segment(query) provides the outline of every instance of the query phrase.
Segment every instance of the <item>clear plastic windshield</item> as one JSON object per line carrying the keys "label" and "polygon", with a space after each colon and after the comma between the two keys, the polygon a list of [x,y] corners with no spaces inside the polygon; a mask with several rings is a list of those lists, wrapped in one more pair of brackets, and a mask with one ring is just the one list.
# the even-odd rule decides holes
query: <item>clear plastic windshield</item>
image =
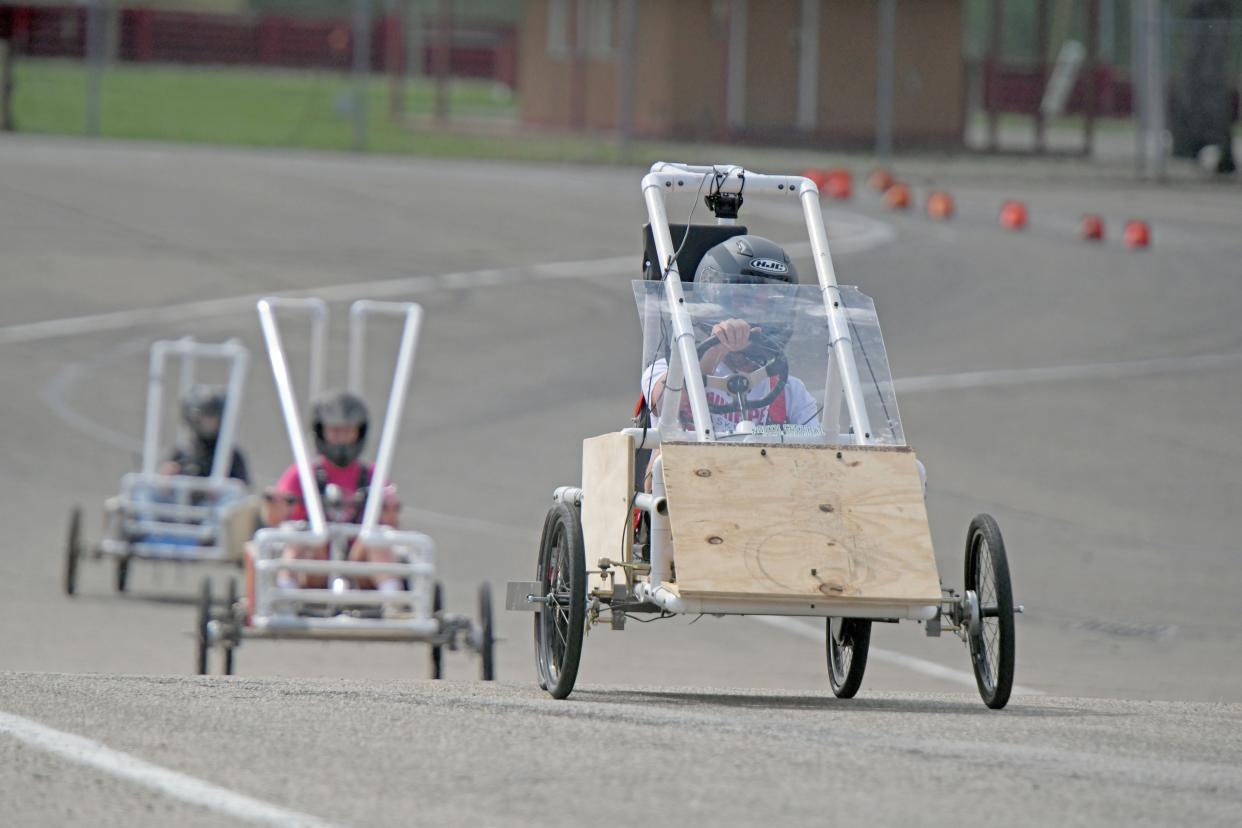
{"label": "clear plastic windshield", "polygon": [[[823,295],[818,285],[750,284],[707,284],[684,284],[685,308],[690,318],[715,437],[720,440],[775,444],[789,443],[905,445],[882,336],[872,300],[854,288],[844,286],[835,291],[843,312],[869,428],[860,435],[855,431],[833,347]],[[644,335],[643,368],[639,379],[641,392],[650,405],[664,440],[694,440],[695,436],[688,391],[682,393],[678,412],[662,416],[670,354],[675,354],[672,321],[662,281],[634,281],[634,291]]]}

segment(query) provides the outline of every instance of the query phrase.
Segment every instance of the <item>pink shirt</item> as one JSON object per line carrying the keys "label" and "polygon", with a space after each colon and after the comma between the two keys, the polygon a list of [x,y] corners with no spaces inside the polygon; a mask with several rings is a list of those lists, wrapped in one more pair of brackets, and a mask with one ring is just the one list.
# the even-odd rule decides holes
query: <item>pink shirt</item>
{"label": "pink shirt", "polygon": [[[322,469],[326,475],[326,485],[335,485],[340,488],[345,499],[351,500],[359,489],[359,482],[362,477],[360,461],[355,461],[346,467],[342,468],[326,461],[321,457],[316,459],[313,469],[317,472]],[[293,508],[289,518],[293,520],[307,520],[307,515],[305,507],[301,500],[303,492],[297,467],[294,463],[282,475],[275,487],[277,491],[295,496],[300,500]]]}

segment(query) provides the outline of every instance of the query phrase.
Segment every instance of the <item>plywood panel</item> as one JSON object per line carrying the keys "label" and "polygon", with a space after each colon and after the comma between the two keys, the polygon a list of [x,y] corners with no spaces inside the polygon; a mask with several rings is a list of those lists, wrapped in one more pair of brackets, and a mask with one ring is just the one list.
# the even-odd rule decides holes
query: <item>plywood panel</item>
{"label": "plywood panel", "polygon": [[635,451],[632,438],[625,434],[617,432],[583,440],[583,455],[582,486],[584,494],[581,516],[588,569],[593,569],[600,557],[607,557],[617,561],[628,560],[630,556],[631,534],[627,529],[630,519],[630,503],[633,492]]}
{"label": "plywood panel", "polygon": [[788,446],[759,446],[716,443],[665,443],[662,452],[674,545],[677,582],[683,595],[806,599],[824,596],[883,602],[936,603],[941,596],[919,475],[913,452],[904,448]]}

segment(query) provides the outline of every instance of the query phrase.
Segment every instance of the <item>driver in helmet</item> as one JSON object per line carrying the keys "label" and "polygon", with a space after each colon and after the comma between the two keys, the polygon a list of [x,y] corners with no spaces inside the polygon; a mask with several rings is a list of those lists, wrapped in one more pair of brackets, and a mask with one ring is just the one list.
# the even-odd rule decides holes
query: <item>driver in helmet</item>
{"label": "driver in helmet", "polygon": [[[721,435],[732,433],[743,419],[761,427],[814,426],[818,416],[818,404],[801,380],[788,374],[787,362],[782,372],[774,368],[786,360],[783,351],[791,332],[786,324],[772,324],[771,313],[756,307],[751,318],[726,318],[714,323],[699,348],[700,364],[715,431]],[[728,239],[707,251],[696,270],[694,282],[696,296],[709,300],[716,286],[738,284],[798,284],[796,271],[784,249],[769,240],[755,235],[741,235]],[[658,418],[669,365],[662,357],[646,368],[642,376],[642,393],[653,415]],[[681,420],[690,425],[689,399],[683,394]],[[730,302],[734,314],[742,310],[740,301]]]}
{"label": "driver in helmet", "polygon": [[[312,404],[312,425],[317,451],[313,466],[317,487],[329,522],[359,524],[374,469],[361,458],[368,430],[369,415],[365,402],[349,391],[332,391],[321,396]],[[300,477],[296,463],[288,468],[276,484],[265,493],[264,523],[275,527],[286,520],[307,520]],[[401,505],[395,486],[389,484],[384,488],[380,523],[396,528]],[[349,560],[391,563],[396,558],[390,549],[365,547],[356,542],[350,550]],[[296,579],[291,573],[281,573],[279,579],[283,588],[299,586],[321,588],[326,586],[326,576],[306,575]],[[289,547],[284,554],[286,558],[325,560],[329,557],[327,548]],[[376,584],[362,583],[362,587],[374,586],[381,590],[401,590],[401,581],[393,576],[383,576]]]}
{"label": "driver in helmet", "polygon": [[[222,419],[228,396],[223,388],[200,384],[191,387],[180,399],[180,415],[189,432],[189,439],[174,446],[157,470],[160,475],[208,478],[212,473]],[[196,506],[210,506],[214,508],[213,522],[217,524],[219,531],[216,537],[226,550],[230,560],[239,560],[245,540],[252,535],[257,521],[257,503],[251,498],[242,496],[235,488],[225,488],[217,491],[193,491],[189,497],[189,504]],[[176,534],[157,534],[142,535],[140,540],[172,547],[193,547],[208,541]],[[244,454],[239,448],[233,447],[226,472],[227,476],[249,487],[249,476]],[[173,489],[156,485],[139,488],[134,497],[158,503],[174,502],[177,497]],[[116,512],[120,507],[119,503],[108,507],[110,512]]]}
{"label": "driver in helmet", "polygon": [[[227,397],[224,389],[206,385],[194,385],[180,400],[180,414],[191,435],[189,442],[176,445],[158,470],[160,474],[172,476],[179,475],[207,477],[211,474],[221,422]],[[243,453],[234,446],[226,475],[249,485],[247,466]]]}

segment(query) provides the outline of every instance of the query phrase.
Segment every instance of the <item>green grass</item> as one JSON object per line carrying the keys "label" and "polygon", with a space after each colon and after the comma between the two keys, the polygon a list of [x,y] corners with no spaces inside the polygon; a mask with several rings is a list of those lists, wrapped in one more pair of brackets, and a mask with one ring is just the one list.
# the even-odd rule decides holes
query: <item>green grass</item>
{"label": "green grass", "polygon": [[[353,120],[348,110],[353,88],[349,77],[342,73],[118,64],[104,72],[100,133],[115,138],[350,151],[353,146]],[[424,79],[406,83],[406,111],[411,118],[397,122],[388,116],[388,80],[374,75],[368,86],[368,151],[445,157],[609,164],[646,164],[666,158],[710,158],[774,169],[791,170],[868,158],[869,152],[842,153],[819,150],[646,141],[636,141],[624,148],[614,136],[585,133],[534,131],[519,127],[516,102],[491,82],[453,81],[451,101],[453,120],[447,128],[430,125],[434,96],[433,83]],[[82,136],[86,121],[86,71],[80,61],[25,59],[16,62],[15,115],[20,132]],[[1096,124],[1101,133],[1130,127],[1129,122],[1103,120]],[[1030,119],[1006,114],[1001,125],[1029,127]],[[1080,128],[1079,120],[1071,118],[1057,121],[1056,128]]]}
{"label": "green grass", "polygon": [[[100,132],[103,137],[256,146],[346,150],[353,148],[353,122],[348,109],[353,88],[349,76],[335,73],[118,64],[107,68],[103,83]],[[375,75],[368,87],[368,151],[441,157],[504,158],[537,161],[605,163],[649,163],[664,157],[688,157],[688,146],[659,142],[636,142],[624,149],[615,138],[568,132],[532,132],[518,127],[516,102],[490,82],[453,81],[451,99],[452,125],[438,128],[428,122],[434,106],[434,87],[425,78],[406,84],[406,112],[414,119],[396,123],[388,115],[388,79]],[[14,115],[20,132],[82,136],[86,128],[86,70],[79,61],[26,59],[17,62]]]}
{"label": "green grass", "polygon": [[[353,144],[352,83],[348,76],[336,73],[120,65],[107,68],[102,85],[100,134],[106,137],[348,150]],[[25,60],[17,62],[14,117],[21,132],[79,135],[86,132],[86,71],[80,62],[56,60]],[[388,116],[389,83],[383,76],[373,76],[368,85],[366,100],[370,149],[382,151],[417,152],[425,136]],[[512,121],[516,111],[512,98],[490,82],[456,81],[452,85],[451,105],[454,116]],[[406,112],[413,117],[430,115],[435,97],[431,82],[419,79],[406,85]]]}

